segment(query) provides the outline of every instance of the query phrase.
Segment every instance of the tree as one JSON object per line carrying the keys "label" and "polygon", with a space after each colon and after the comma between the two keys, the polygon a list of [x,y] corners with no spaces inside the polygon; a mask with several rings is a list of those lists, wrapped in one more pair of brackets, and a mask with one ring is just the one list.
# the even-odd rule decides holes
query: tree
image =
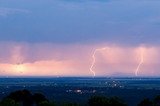
{"label": "tree", "polygon": [[33,102],[32,94],[27,90],[18,90],[20,91],[16,91],[11,93],[10,94],[7,98],[14,100],[16,102],[22,103],[23,105],[24,106],[32,106]]}
{"label": "tree", "polygon": [[17,103],[21,104],[23,106],[32,106],[33,104],[37,106],[41,105],[39,104],[43,105],[44,103],[47,104],[48,104],[48,105],[46,106],[54,106],[52,105],[54,104],[50,105],[49,104],[49,101],[48,101],[44,95],[39,93],[35,93],[33,96],[30,92],[31,91],[25,90],[20,90],[13,92],[9,94],[6,98],[9,99],[13,100]]}
{"label": "tree", "polygon": [[154,106],[160,106],[160,95],[159,95],[155,97],[153,101],[154,102]]}
{"label": "tree", "polygon": [[36,104],[38,104],[44,101],[48,102],[48,101],[44,95],[40,93],[36,93],[33,95],[33,99]]}
{"label": "tree", "polygon": [[127,106],[120,98],[116,97],[111,97],[109,100],[109,106]]}
{"label": "tree", "polygon": [[88,102],[89,106],[105,106],[109,104],[109,99],[103,96],[92,96],[89,100]]}
{"label": "tree", "polygon": [[55,106],[55,104],[51,102],[45,101],[43,101],[39,103],[38,106]]}
{"label": "tree", "polygon": [[137,105],[140,106],[153,106],[153,102],[151,101],[149,101],[151,100],[147,98],[143,100]]}
{"label": "tree", "polygon": [[16,103],[14,100],[10,99],[4,99],[0,102],[0,106],[20,106],[20,104]]}
{"label": "tree", "polygon": [[122,100],[117,97],[113,97],[109,98],[102,96],[94,96],[90,98],[88,102],[89,106],[127,106]]}
{"label": "tree", "polygon": [[76,103],[65,103],[61,106],[80,106]]}

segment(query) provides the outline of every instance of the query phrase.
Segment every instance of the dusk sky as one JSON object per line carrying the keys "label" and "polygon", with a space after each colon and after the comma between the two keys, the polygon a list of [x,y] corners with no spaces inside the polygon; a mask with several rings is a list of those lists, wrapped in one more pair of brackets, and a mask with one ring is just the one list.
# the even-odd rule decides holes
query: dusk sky
{"label": "dusk sky", "polygon": [[94,76],[94,72],[96,76],[160,76],[160,0],[0,0],[0,76]]}

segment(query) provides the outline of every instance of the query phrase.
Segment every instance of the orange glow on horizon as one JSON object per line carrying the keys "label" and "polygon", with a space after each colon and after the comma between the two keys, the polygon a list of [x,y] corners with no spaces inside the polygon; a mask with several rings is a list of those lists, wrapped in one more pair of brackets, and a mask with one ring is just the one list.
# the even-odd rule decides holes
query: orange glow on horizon
{"label": "orange glow on horizon", "polygon": [[13,71],[17,72],[15,73],[21,73],[19,74],[25,73],[25,72],[27,69],[27,67],[23,64],[15,64],[17,65],[13,65]]}

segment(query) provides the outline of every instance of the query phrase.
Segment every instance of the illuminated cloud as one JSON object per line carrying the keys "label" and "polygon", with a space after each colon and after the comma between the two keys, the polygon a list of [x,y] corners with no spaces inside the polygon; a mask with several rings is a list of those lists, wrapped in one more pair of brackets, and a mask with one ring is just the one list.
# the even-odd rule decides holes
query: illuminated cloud
{"label": "illuminated cloud", "polygon": [[[102,45],[88,45],[90,44],[84,45],[80,44],[70,45],[61,45],[50,43],[37,44],[17,43],[6,43],[1,45],[7,46],[2,48],[0,56],[1,60],[0,66],[0,70],[1,75],[10,76],[10,75],[17,76],[91,76],[94,74],[90,72],[90,67],[93,61],[93,51],[98,48],[107,47]],[[95,57],[95,62],[92,68],[96,76],[135,76],[136,71],[139,64],[141,60],[141,49],[143,49],[143,64],[139,68],[138,72],[138,76],[156,76],[160,75],[159,68],[158,68],[160,64],[159,60],[160,56],[159,54],[160,50],[160,47],[156,46],[133,46],[131,47],[119,45],[106,44],[108,49],[107,50],[103,50],[96,52]],[[2,50],[6,47],[6,52]],[[6,58],[3,60],[4,53]]]}

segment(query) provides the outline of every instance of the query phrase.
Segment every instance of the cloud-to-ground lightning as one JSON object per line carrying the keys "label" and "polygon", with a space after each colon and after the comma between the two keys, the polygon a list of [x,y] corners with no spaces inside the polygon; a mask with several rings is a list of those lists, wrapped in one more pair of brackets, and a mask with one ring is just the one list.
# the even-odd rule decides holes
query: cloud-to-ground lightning
{"label": "cloud-to-ground lightning", "polygon": [[135,72],[135,76],[138,76],[138,71],[139,73],[140,68],[144,61],[144,52],[142,48],[140,51],[140,61],[137,67]]}
{"label": "cloud-to-ground lightning", "polygon": [[103,47],[105,48],[101,48],[95,49],[92,55],[92,59],[93,59],[92,63],[90,67],[90,71],[93,75],[94,78],[96,75],[96,73],[93,69],[94,66],[96,61],[96,57],[95,56],[98,51],[102,51],[108,49],[108,47]]}

